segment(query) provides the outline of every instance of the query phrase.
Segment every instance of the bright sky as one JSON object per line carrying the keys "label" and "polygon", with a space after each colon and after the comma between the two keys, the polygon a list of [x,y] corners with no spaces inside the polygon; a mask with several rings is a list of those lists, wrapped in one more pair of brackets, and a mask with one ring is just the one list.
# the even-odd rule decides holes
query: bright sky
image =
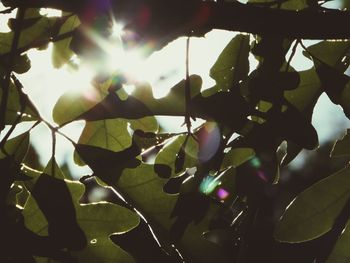
{"label": "bright sky", "polygon": [[[28,52],[32,65],[30,71],[18,77],[23,84],[27,93],[42,114],[47,120],[52,121],[51,112],[54,105],[59,97],[68,90],[89,87],[89,77],[93,76],[91,69],[83,68],[78,73],[74,72],[66,66],[62,69],[58,70],[53,67],[51,61],[51,44],[48,49],[43,51],[32,50]],[[164,96],[172,86],[185,77],[185,54],[186,38],[181,38],[169,44],[161,51],[155,53],[145,61],[133,63],[139,67],[129,66],[129,70],[135,70],[134,74],[143,80],[151,83],[156,97]],[[198,74],[202,76],[204,83],[204,88],[208,88],[214,84],[213,80],[208,77],[209,70],[222,50],[236,33],[216,30],[209,33],[203,38],[192,38],[190,52],[190,68],[191,74]],[[344,116],[341,109],[329,102],[328,96],[322,96],[316,107],[313,122],[318,132],[321,143],[348,127],[350,123]],[[51,140],[50,133],[45,126],[39,126],[31,135],[31,140],[41,154],[41,160],[44,165],[50,157],[51,146],[44,143]],[[72,163],[72,146],[58,135],[57,159],[60,164],[66,159],[71,168],[76,166]],[[298,70],[310,68],[313,64],[301,54],[301,50],[298,50],[295,58],[291,63]],[[160,122],[167,125],[170,130],[177,131],[185,127],[180,127],[183,122],[183,118],[173,118],[169,123],[169,117],[160,118]],[[83,127],[83,122],[69,125],[62,130],[76,140],[77,140]],[[9,30],[6,25],[9,15],[0,15],[0,32],[5,32]],[[251,69],[255,69],[256,61],[250,57]],[[77,173],[87,172],[86,168],[81,169],[73,168]],[[124,54],[125,59],[130,58],[131,54]],[[0,10],[3,9],[0,3]],[[17,133],[21,132],[18,128]]]}

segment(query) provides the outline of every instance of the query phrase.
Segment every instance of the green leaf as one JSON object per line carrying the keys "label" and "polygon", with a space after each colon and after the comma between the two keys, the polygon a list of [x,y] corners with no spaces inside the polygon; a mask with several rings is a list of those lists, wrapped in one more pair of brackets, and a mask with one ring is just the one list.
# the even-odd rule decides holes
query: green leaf
{"label": "green leaf", "polygon": [[224,49],[220,55],[215,63],[210,70],[210,76],[216,81],[218,90],[226,91],[232,88],[232,86],[237,84],[247,76],[249,71],[249,63],[248,58],[250,50],[250,39],[249,35],[239,34],[232,39]]}
{"label": "green leaf", "polygon": [[318,99],[322,92],[321,88],[321,84],[316,72],[315,69],[311,69],[307,70],[298,72],[300,77],[300,82],[297,88],[291,90],[287,90],[284,92],[284,96],[288,102],[297,108],[297,109],[311,120],[313,109]]}
{"label": "green leaf", "polygon": [[[38,113],[31,101],[29,99],[27,95],[21,92],[20,94],[18,90],[13,83],[14,82],[10,82],[9,89],[7,108],[5,119],[5,124],[10,125],[14,123],[17,119],[20,114],[22,106],[21,103],[24,103],[24,109],[21,119],[20,117],[20,121],[34,121],[38,119]],[[2,87],[0,84],[0,100],[2,99],[3,89],[2,91]]]}
{"label": "green leaf", "polygon": [[51,158],[45,168],[43,172],[43,173],[54,177],[61,180],[65,179],[65,176],[60,168],[56,162],[54,158]]}
{"label": "green leaf", "polygon": [[57,124],[62,125],[70,122],[74,120],[78,117],[83,113],[87,111],[103,100],[108,94],[108,88],[112,85],[112,80],[107,80],[107,81],[94,87],[81,92],[73,91],[69,91],[64,94],[59,98],[54,107],[52,113],[53,119]]}
{"label": "green leaf", "polygon": [[236,167],[247,161],[252,158],[255,154],[255,151],[251,148],[232,148],[225,154],[221,167],[222,170],[231,166]]}
{"label": "green leaf", "polygon": [[[314,45],[308,47],[307,49],[310,54],[315,57],[314,62],[315,60],[316,68],[321,62],[329,66],[334,67],[340,72],[344,72],[348,68],[348,64],[350,59],[350,40],[337,41],[327,40],[318,43]],[[307,53],[303,53],[308,57]]]}
{"label": "green leaf", "polygon": [[155,117],[153,116],[149,116],[136,120],[129,120],[130,125],[131,129],[136,130],[141,130],[144,132],[157,132],[159,128],[159,125]]}
{"label": "green leaf", "polygon": [[332,227],[335,220],[350,196],[350,168],[348,165],[347,167],[328,177],[320,181],[304,191],[296,197],[296,199],[290,204],[275,228],[275,238],[280,241],[293,243],[298,242],[302,242],[314,239],[329,231]]}
{"label": "green leaf", "polygon": [[117,119],[112,119],[110,120],[106,120],[91,122],[87,122],[85,127],[79,139],[78,143],[83,144],[91,145],[107,149],[113,151],[120,151],[130,146],[131,144],[131,137],[127,129],[128,124],[125,120]]}
{"label": "green leaf", "polygon": [[[132,142],[132,138],[128,130],[129,122],[131,128],[135,130],[141,130],[146,132],[150,132],[157,131],[159,126],[157,120],[152,116],[148,117],[145,117],[138,120],[132,120],[128,121],[124,119],[113,119],[89,122],[87,122],[81,135],[78,142],[80,144],[95,146],[101,148],[116,152],[124,150],[131,146]],[[75,162],[79,165],[86,165],[75,151],[74,158]]]}
{"label": "green leaf", "polygon": [[[70,48],[70,44],[72,40],[72,37],[71,37],[58,41],[53,44],[52,59],[52,63],[55,68],[59,68],[66,64],[72,56],[73,52]],[[81,22],[80,22],[79,18],[75,15],[72,15],[64,22],[59,31],[59,35],[72,31],[79,26]]]}
{"label": "green leaf", "polygon": [[[151,87],[147,84],[141,84],[135,87],[135,91],[125,99],[121,98],[115,92],[110,92],[103,100],[103,101],[79,116],[75,119],[82,119],[90,121],[111,118],[138,119],[148,116],[158,115],[175,116],[184,116],[185,112],[185,80],[182,80],[171,89],[167,96],[156,100],[153,96]],[[199,94],[202,85],[202,81],[200,77],[196,75],[190,76],[191,92],[191,96],[193,97]]]}
{"label": "green leaf", "polygon": [[[50,30],[54,24],[55,20],[54,18],[41,17],[38,21],[31,26],[22,30],[21,34],[19,39],[18,48],[30,48],[33,44],[43,40],[48,42],[50,35]],[[6,33],[0,33],[0,55],[1,55],[11,52],[11,46],[14,35],[14,32],[10,32]]]}
{"label": "green leaf", "polygon": [[29,146],[29,132],[26,132],[22,134],[11,139],[7,141],[6,142],[4,146],[5,152],[3,152],[2,148],[0,151],[0,159],[2,159],[9,155],[14,157],[14,161],[19,164],[24,158],[28,150]]}
{"label": "green leaf", "polygon": [[[155,234],[161,243],[168,252],[174,251],[170,244],[174,241],[169,239],[169,233],[176,221],[172,216],[178,197],[179,196],[167,194],[162,190],[167,180],[157,176],[154,171],[152,165],[142,164],[135,169],[126,169],[114,187],[130,200],[139,210],[145,217],[152,227]],[[219,247],[203,238],[202,233],[208,230],[211,219],[216,211],[216,206],[210,206],[209,211],[203,220],[198,220],[199,222],[189,224],[186,229],[183,236],[179,241],[180,251],[188,262],[194,262],[211,263],[216,261],[225,262],[230,262],[223,254]],[[194,202],[195,206],[198,203]],[[196,190],[198,195],[198,188]]]}
{"label": "green leaf", "polygon": [[[187,167],[191,167],[195,166],[198,162],[198,144],[192,137],[188,137],[185,135],[180,135],[170,140],[161,150],[157,155],[155,161],[155,170],[159,173],[165,172],[158,168],[166,166],[169,167],[168,173],[170,173],[166,175],[160,174],[158,175],[163,178],[174,176],[180,172],[181,172]],[[178,171],[175,170],[176,160],[178,155],[182,147],[184,147],[184,162],[181,169]],[[186,138],[187,138],[187,142],[185,143]]]}
{"label": "green leaf", "polygon": [[[71,256],[79,262],[99,262],[103,263],[118,262],[133,262],[131,257],[118,247],[114,245],[109,236],[114,233],[119,233],[127,231],[134,227],[138,224],[139,220],[138,216],[134,213],[127,209],[111,203],[103,202],[81,205],[79,201],[84,191],[84,185],[80,183],[66,180],[55,179],[58,183],[66,185],[71,196],[76,215],[76,221],[79,227],[83,230],[87,243],[83,248],[75,251],[71,251]],[[49,223],[39,207],[36,199],[31,195],[28,200],[23,211],[24,218],[26,227],[30,230],[40,235],[47,236],[51,230],[47,228]],[[35,188],[39,181],[46,174],[42,174],[37,178]],[[62,214],[60,220],[64,221],[67,214]],[[48,262],[43,258],[37,258],[39,262]],[[62,196],[57,196],[59,204]],[[72,239],[76,238],[73,233]],[[57,169],[56,172],[63,173]],[[55,174],[55,178],[60,177]],[[71,242],[67,240],[66,242]]]}
{"label": "green leaf", "polygon": [[341,139],[337,141],[333,147],[331,154],[331,157],[337,157],[346,156],[350,155],[350,129],[347,129],[347,132],[345,136]]}

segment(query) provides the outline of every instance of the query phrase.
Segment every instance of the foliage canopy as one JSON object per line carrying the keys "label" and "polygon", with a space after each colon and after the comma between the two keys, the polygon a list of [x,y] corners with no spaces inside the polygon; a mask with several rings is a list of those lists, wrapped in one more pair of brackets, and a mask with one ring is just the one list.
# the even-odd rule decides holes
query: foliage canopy
{"label": "foliage canopy", "polygon": [[[341,106],[346,116],[350,118],[350,77],[344,73],[350,66],[350,32],[345,23],[350,23],[350,12],[325,8],[316,1],[283,0],[279,1],[250,1],[246,4],[230,1],[114,1],[2,0],[7,8],[0,13],[17,12],[16,18],[7,21],[12,32],[0,33],[0,127],[2,138],[0,145],[0,228],[5,245],[2,249],[1,262],[228,262],[253,262],[250,255],[254,250],[254,241],[259,235],[263,213],[269,189],[279,184],[280,167],[288,165],[303,149],[317,149],[318,135],[311,122],[314,107],[320,95],[325,92],[333,103]],[[136,82],[134,93],[128,94],[124,89],[129,80],[119,72],[107,76],[103,70],[94,76],[93,101],[83,93],[68,92],[58,99],[52,113],[56,126],[45,121],[28,96],[16,76],[30,70],[30,61],[26,53],[29,49],[45,49],[49,43],[53,43],[52,63],[57,69],[70,62],[74,54],[87,61],[105,58],[106,54],[87,31],[101,39],[109,39],[113,19],[125,21],[125,45],[129,48],[153,42],[155,51],[180,36],[202,36],[214,28],[239,31],[223,50],[210,70],[210,76],[217,84],[203,91],[201,76],[188,74],[161,99],[154,98],[150,85]],[[334,242],[325,253],[314,255],[318,262],[346,262],[350,258],[349,241],[350,230],[345,228],[349,219],[350,171],[347,167],[316,183],[298,195],[275,227],[274,237],[280,242],[296,243],[309,242],[331,231],[335,233]],[[45,123],[52,132],[52,155],[44,171],[33,170],[27,157],[31,131],[40,123]],[[90,166],[94,174],[75,180],[64,173],[55,161],[56,136],[63,136],[72,143],[75,149],[74,159],[77,164]],[[82,203],[81,198],[85,191],[84,182],[94,177],[101,186],[114,188],[122,199],[115,202]],[[187,133],[164,133],[155,116],[183,116]],[[315,66],[307,70],[297,72],[290,64],[299,46]],[[61,128],[78,120],[86,121],[85,127],[77,143],[62,133]],[[336,143],[331,158],[350,155],[349,133]],[[16,137],[10,136],[18,124],[23,122],[33,122],[31,129]],[[58,17],[47,17],[38,11],[45,6],[65,11]],[[191,121],[197,118],[203,119],[205,123],[192,130]],[[248,58],[252,54],[260,63],[252,69]],[[324,39],[307,47],[303,39]],[[276,27],[286,20],[283,30]],[[346,10],[348,2],[344,1],[342,8]]]}

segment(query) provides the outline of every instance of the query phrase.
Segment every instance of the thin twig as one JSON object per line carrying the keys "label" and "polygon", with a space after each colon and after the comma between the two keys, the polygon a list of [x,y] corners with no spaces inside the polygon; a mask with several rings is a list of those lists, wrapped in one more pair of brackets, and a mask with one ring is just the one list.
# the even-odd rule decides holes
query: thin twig
{"label": "thin twig", "polygon": [[190,36],[188,36],[186,42],[186,58],[185,62],[186,70],[185,89],[185,122],[187,129],[188,134],[191,134],[191,89],[190,91],[191,86],[189,72],[189,60],[190,40]]}
{"label": "thin twig", "polygon": [[292,48],[291,56],[290,54],[290,56],[287,62],[287,63],[286,67],[285,72],[288,72],[289,70],[290,64],[292,60],[296,53],[297,45],[298,47],[299,42],[297,39]]}

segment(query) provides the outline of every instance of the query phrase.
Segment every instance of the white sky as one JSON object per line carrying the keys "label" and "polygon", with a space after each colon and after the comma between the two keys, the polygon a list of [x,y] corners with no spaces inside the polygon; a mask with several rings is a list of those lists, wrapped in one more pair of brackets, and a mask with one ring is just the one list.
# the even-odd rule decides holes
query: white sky
{"label": "white sky", "polygon": [[[54,69],[51,63],[51,45],[47,50],[43,51],[32,50],[28,52],[32,65],[30,71],[18,77],[22,82],[29,96],[42,114],[47,120],[52,121],[51,112],[58,97],[68,90],[80,87],[84,88],[89,86],[89,70],[85,69],[80,75],[75,74],[66,67],[60,70]],[[154,92],[156,97],[164,96],[170,88],[185,76],[185,38],[181,38],[168,45],[165,49],[152,55],[142,67],[143,79],[153,84]],[[222,50],[235,34],[231,32],[215,30],[207,34],[205,38],[191,38],[190,69],[192,74],[198,74],[202,76],[204,83],[204,88],[208,88],[214,84],[213,80],[208,77],[209,70]],[[350,122],[344,116],[341,109],[330,102],[327,96],[323,95],[316,106],[313,118],[313,123],[318,132],[321,144],[349,126]],[[41,154],[41,160],[44,165],[50,157],[51,145],[43,142],[51,142],[50,132],[43,126],[39,126],[31,135],[31,140]],[[58,140],[57,159],[60,164],[66,159],[72,168],[72,146],[59,136]],[[292,62],[292,66],[299,70],[311,67],[312,63],[301,55],[301,50],[299,50]],[[83,126],[83,122],[70,124],[62,130],[74,139],[78,139]],[[162,123],[166,119],[169,129],[178,131],[183,122],[183,118],[173,118],[169,123],[169,117],[159,119]],[[9,15],[0,15],[0,32],[5,32],[9,30],[6,25]],[[77,173],[86,172],[89,170],[73,168]],[[168,76],[165,80],[160,81],[159,76]],[[251,65],[257,63],[251,59]]]}

